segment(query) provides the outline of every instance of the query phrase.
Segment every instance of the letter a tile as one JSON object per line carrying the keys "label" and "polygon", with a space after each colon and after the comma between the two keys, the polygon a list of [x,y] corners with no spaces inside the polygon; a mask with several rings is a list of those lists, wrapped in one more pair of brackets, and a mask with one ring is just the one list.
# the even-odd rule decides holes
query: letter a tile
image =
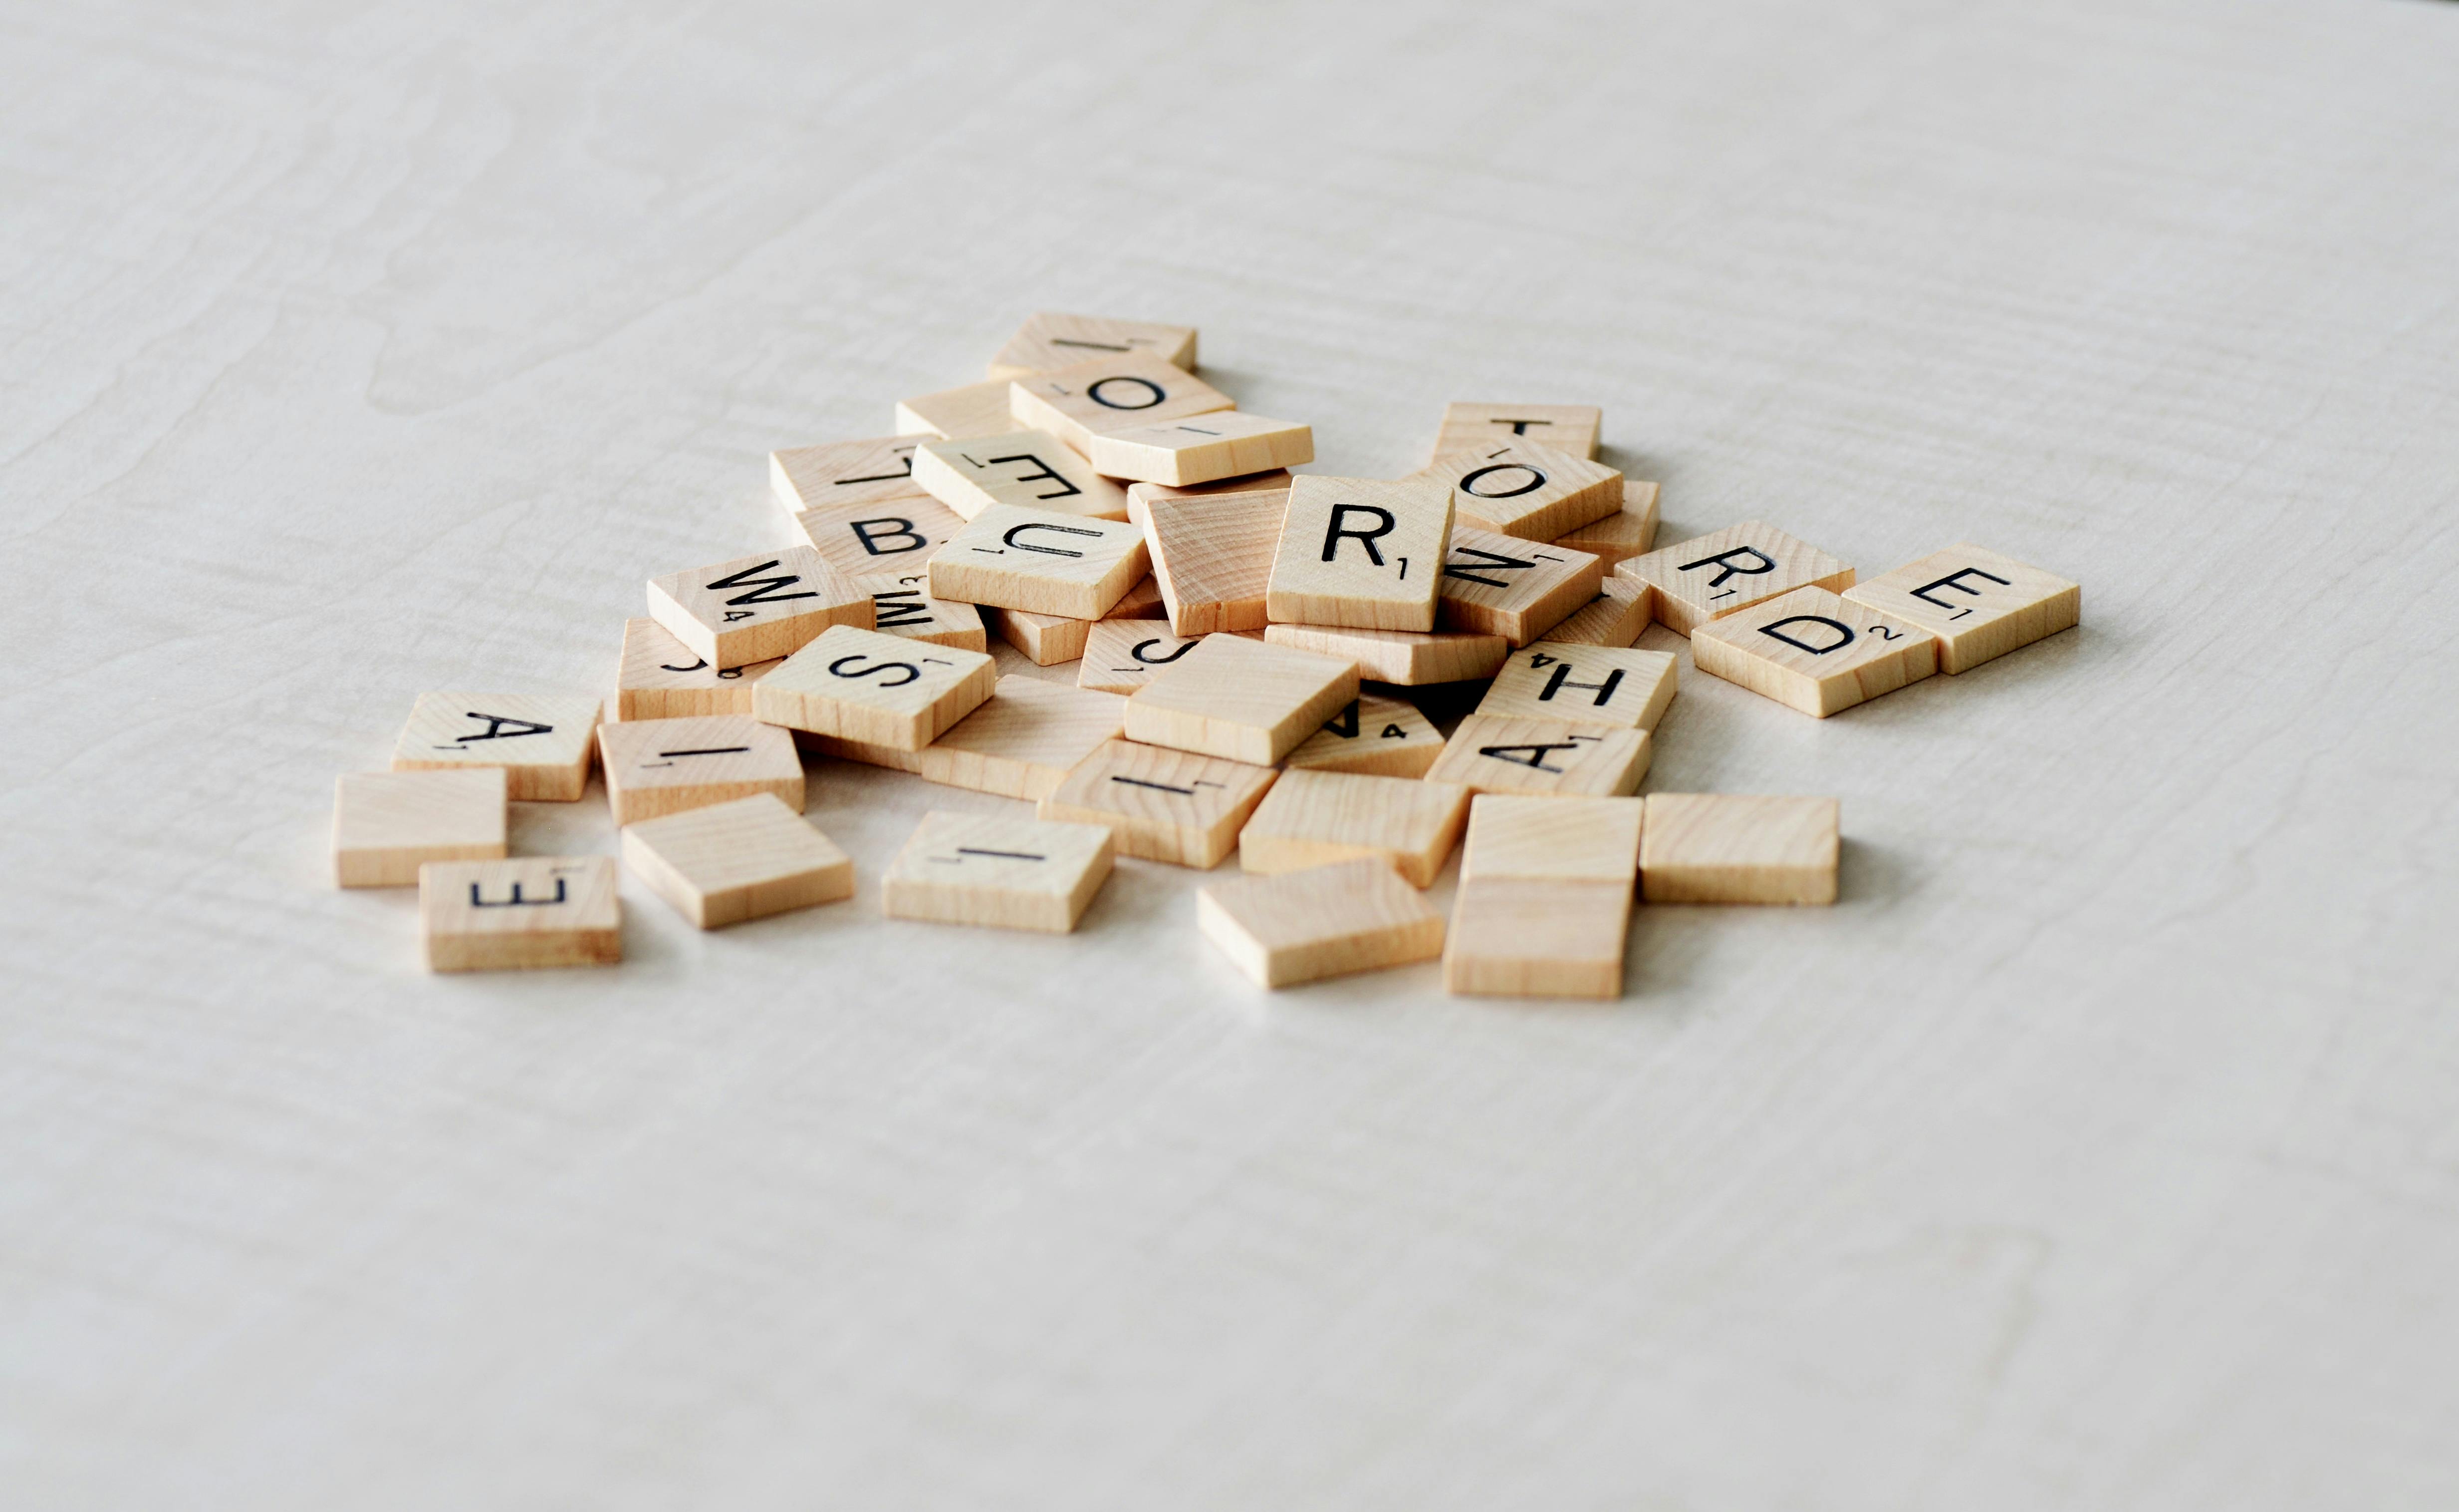
{"label": "letter a tile", "polygon": [[1444,918],[1382,859],[1362,859],[1305,871],[1227,881],[1203,888],[1198,894],[1199,931],[1256,983],[1269,989],[1436,958],[1442,951]]}
{"label": "letter a tile", "polygon": [[1100,824],[1058,822],[1017,816],[932,811],[892,863],[883,879],[883,909],[888,917],[1065,934],[1071,932],[1113,869],[1114,842],[1110,830]]}
{"label": "letter a tile", "polygon": [[975,520],[992,506],[1008,505],[1039,512],[1124,521],[1126,517],[1126,494],[1119,485],[1094,472],[1092,465],[1048,431],[1024,430],[987,437],[926,443],[915,454],[915,478],[936,499],[963,520]]}
{"label": "letter a tile", "polygon": [[990,505],[929,562],[930,585],[934,598],[1087,620],[1101,620],[1149,570],[1149,554],[1142,532],[1129,524],[1001,505]]}
{"label": "letter a tile", "polygon": [[1199,414],[1235,410],[1235,402],[1166,360],[1142,353],[1126,353],[1015,379],[1011,386],[1011,410],[1019,428],[1050,431],[1082,454],[1089,454],[1096,434],[1152,426]]}
{"label": "letter a tile", "polygon": [[507,772],[509,798],[520,801],[576,801],[585,788],[602,701],[592,695],[524,695],[443,692],[421,694],[396,746],[390,766],[397,771],[457,767],[501,767]]}
{"label": "letter a tile", "polygon": [[800,813],[805,800],[804,769],[790,735],[784,729],[740,714],[626,723],[601,726],[599,739],[610,807],[619,826],[763,793],[772,794]]}
{"label": "letter a tile", "polygon": [[1685,637],[1700,624],[1808,585],[1839,592],[1854,584],[1854,567],[1764,522],[1751,521],[1623,561],[1614,569],[1617,576],[1653,588],[1652,608],[1656,620]]}
{"label": "letter a tile", "polygon": [[1442,484],[1427,478],[1388,481],[1296,474],[1292,480],[1285,521],[1269,580],[1266,610],[1272,622],[1412,632],[1433,631],[1452,522],[1451,497]]}
{"label": "letter a tile", "polygon": [[490,861],[427,863],[419,871],[421,933],[429,970],[439,972],[557,967],[614,963],[621,958],[621,917],[615,858],[596,857],[530,857]]}
{"label": "letter a tile", "polygon": [[988,655],[839,625],[803,648],[754,688],[754,715],[764,723],[911,751],[919,750],[991,697],[996,680],[995,660]]}
{"label": "letter a tile", "polygon": [[1501,718],[1475,714],[1460,722],[1426,780],[1465,784],[1476,791],[1547,796],[1626,796],[1635,791],[1650,765],[1652,745],[1647,731],[1578,724],[1553,719]]}
{"label": "letter a tile", "polygon": [[1932,632],[1940,640],[1939,670],[1954,675],[2078,623],[2081,589],[2073,582],[1971,543],[1962,543],[1847,590],[1842,597],[1882,613],[1898,616]]}
{"label": "letter a tile", "polygon": [[1927,630],[1816,587],[1805,587],[1751,608],[1700,625],[1691,638],[1697,669],[1738,684],[1808,715],[1823,718],[1932,675],[1937,666],[1938,641]]}
{"label": "letter a tile", "polygon": [[1114,830],[1120,853],[1205,869],[1217,865],[1236,844],[1239,830],[1278,774],[1274,769],[1121,741],[1110,741],[1067,774],[1061,785],[1039,802],[1040,818],[1103,824]]}
{"label": "letter a tile", "polygon": [[1671,653],[1572,644],[1543,640],[1511,654],[1474,712],[1485,716],[1544,718],[1633,729],[1653,730],[1677,691],[1676,659]]}
{"label": "letter a tile", "polygon": [[697,655],[723,669],[787,656],[833,625],[850,625],[868,630],[873,626],[872,599],[810,547],[803,545],[650,579],[647,596],[650,616]]}

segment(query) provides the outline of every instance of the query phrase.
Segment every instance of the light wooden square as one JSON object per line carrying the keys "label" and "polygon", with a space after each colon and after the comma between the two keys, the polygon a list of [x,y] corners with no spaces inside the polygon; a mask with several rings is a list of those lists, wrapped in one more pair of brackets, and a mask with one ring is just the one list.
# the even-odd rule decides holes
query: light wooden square
{"label": "light wooden square", "polygon": [[815,737],[815,744],[830,755],[914,773],[929,781],[1006,797],[1037,800],[1055,789],[1072,769],[1124,731],[1124,698],[1070,687],[1032,677],[1009,676],[998,679],[995,696],[929,745],[914,752],[832,737]]}
{"label": "light wooden square", "polygon": [[697,655],[723,669],[788,656],[833,625],[872,629],[874,615],[871,598],[810,546],[800,546],[667,575],[648,581],[649,615]]}
{"label": "light wooden square", "polygon": [[397,771],[458,767],[500,767],[507,773],[509,798],[525,801],[576,801],[583,795],[594,747],[593,737],[601,714],[601,699],[586,694],[553,695],[432,692],[420,695],[397,742],[390,766]]}
{"label": "light wooden square", "polygon": [[1535,444],[1591,459],[1596,456],[1601,435],[1602,411],[1599,407],[1568,405],[1518,405],[1457,402],[1447,405],[1431,456],[1498,445]]}
{"label": "light wooden square", "polygon": [[1623,796],[1636,791],[1652,757],[1649,732],[1547,719],[1503,718],[1474,714],[1460,723],[1425,780],[1461,783],[1480,792],[1518,793],[1538,796]]}
{"label": "light wooden square", "polygon": [[1101,621],[984,605],[977,606],[987,628],[1039,666],[1049,666],[1079,660],[1085,654],[1090,629]]}
{"label": "light wooden square", "polygon": [[738,667],[715,668],[652,620],[642,617],[626,620],[614,717],[621,721],[653,720],[751,711],[751,685],[784,662],[779,658]]}
{"label": "light wooden square", "polygon": [[603,724],[598,734],[610,808],[619,826],[764,793],[772,794],[800,813],[805,802],[805,772],[791,737],[785,729],[738,714]]}
{"label": "light wooden square", "polygon": [[1081,688],[1124,696],[1138,692],[1159,672],[1187,655],[1198,640],[1172,635],[1165,624],[1129,620],[1104,620],[1094,623],[1083,651],[1077,684]]}
{"label": "light wooden square", "polygon": [[1364,680],[1407,686],[1477,680],[1493,676],[1513,649],[1509,640],[1500,636],[1444,632],[1423,633],[1273,623],[1264,631],[1267,642],[1353,662]]}
{"label": "light wooden square", "polygon": [[989,363],[989,377],[1004,381],[1033,373],[1129,354],[1149,354],[1191,373],[1197,365],[1198,334],[1196,327],[1044,311],[1032,314]]}
{"label": "light wooden square", "polygon": [[946,440],[997,435],[1018,429],[1011,411],[1010,379],[998,378],[901,400],[894,408],[894,423],[899,433],[933,435]]}
{"label": "light wooden square", "polygon": [[913,476],[912,459],[920,441],[909,434],[781,450],[770,453],[772,487],[789,514],[918,496],[924,492]]}
{"label": "light wooden square", "polygon": [[1932,632],[1940,640],[1939,669],[1952,675],[2078,624],[2081,591],[2078,584],[1972,543],[1961,543],[1847,590],[1842,597],[1885,614],[1896,615]]}
{"label": "light wooden square", "polygon": [[1071,932],[1113,869],[1114,839],[1106,826],[1022,817],[934,811],[929,813],[883,875],[883,910],[888,917],[1065,934]]}
{"label": "light wooden square", "polygon": [[1620,997],[1634,881],[1563,881],[1511,877],[1462,879],[1457,892],[1443,956],[1445,990],[1456,995],[1596,998]]}
{"label": "light wooden square", "polygon": [[1166,620],[1167,606],[1156,576],[1149,573],[1135,584],[1102,618],[1106,620]]}
{"label": "light wooden square", "polygon": [[1209,636],[1129,698],[1125,727],[1129,740],[1263,766],[1278,762],[1359,695],[1356,667],[1346,661],[1232,636]]}
{"label": "light wooden square", "polygon": [[1839,849],[1839,800],[1825,797],[1661,793],[1649,795],[1641,852],[1641,890],[1650,903],[1831,904],[1836,898]]}
{"label": "light wooden square", "polygon": [[1089,454],[1096,434],[1145,427],[1200,414],[1235,410],[1233,400],[1162,358],[1130,352],[1016,378],[1011,384],[1010,408],[1019,427],[1051,431],[1082,454]]}
{"label": "light wooden square", "polygon": [[620,831],[623,860],[637,877],[696,927],[708,930],[851,897],[854,891],[854,867],[846,853],[783,800],[766,793],[628,825]]}
{"label": "light wooden square", "polygon": [[1373,694],[1363,694],[1290,753],[1285,760],[1285,767],[1364,773],[1401,778],[1421,778],[1442,751],[1444,739],[1430,720],[1412,704]]}
{"label": "light wooden square", "polygon": [[1285,509],[1287,492],[1292,475],[1284,469],[1248,476],[1228,478],[1209,483],[1183,488],[1145,482],[1127,484],[1127,518],[1141,529],[1146,522],[1150,503],[1168,498],[1215,498],[1237,494],[1271,493],[1278,494]]}
{"label": "light wooden square", "polygon": [[1452,505],[1444,486],[1430,478],[1390,481],[1299,475],[1293,477],[1285,519],[1268,587],[1268,616],[1273,622],[1421,632],[1434,630],[1443,560],[1452,527]]}
{"label": "light wooden square", "polygon": [[1114,830],[1121,854],[1207,869],[1216,866],[1236,843],[1239,830],[1279,773],[1271,768],[1116,740],[1105,743],[1040,800],[1037,810],[1042,818],[1105,824]]}
{"label": "light wooden square", "polygon": [[907,750],[918,750],[991,697],[996,678],[994,660],[988,655],[840,625],[813,641],[754,687],[754,715],[764,723]]}
{"label": "light wooden square", "polygon": [[1660,485],[1651,481],[1626,479],[1623,484],[1623,502],[1620,510],[1556,536],[1555,544],[1599,556],[1609,573],[1620,561],[1652,551],[1659,524]]}
{"label": "light wooden square", "polygon": [[918,492],[911,495],[888,501],[837,505],[805,511],[795,515],[796,523],[815,550],[840,572],[858,577],[892,571],[916,571],[939,548],[962,530],[964,519],[935,500]]}
{"label": "light wooden square", "polygon": [[932,593],[942,598],[1091,620],[1101,619],[1151,568],[1143,532],[1125,523],[999,505],[989,506],[929,562]]}
{"label": "light wooden square", "polygon": [[1646,585],[1608,575],[1601,580],[1598,597],[1545,634],[1547,640],[1567,644],[1595,645],[1619,648],[1631,646],[1651,621],[1652,590]]}
{"label": "light wooden square", "polygon": [[1736,683],[1801,712],[1823,718],[1927,677],[1937,670],[1939,640],[1928,631],[1903,620],[1815,587],[1806,587],[1697,627],[1692,637],[1692,659],[1699,670]]}
{"label": "light wooden square", "polygon": [[1476,708],[1479,715],[1556,719],[1574,723],[1652,731],[1677,691],[1677,660],[1671,653],[1572,644],[1544,640],[1511,654]]}
{"label": "light wooden square", "polygon": [[1806,585],[1839,592],[1854,584],[1854,567],[1762,521],[1750,521],[1625,560],[1614,569],[1617,576],[1653,588],[1652,612],[1657,621],[1685,636],[1709,620],[1734,613]]}
{"label": "light wooden square", "polygon": [[918,561],[912,571],[861,576],[852,580],[872,597],[876,630],[880,633],[987,654],[989,639],[978,610],[974,604],[938,599],[930,595],[928,573]]}
{"label": "light wooden square", "polygon": [[616,862],[611,856],[429,862],[418,870],[421,933],[428,969],[437,972],[541,968],[615,963],[621,958],[621,918]]}
{"label": "light wooden square", "polygon": [[1505,878],[1574,882],[1620,882],[1628,891],[1637,876],[1646,800],[1638,797],[1545,797],[1490,793],[1477,796],[1471,806],[1461,871],[1461,878]]}
{"label": "light wooden square", "polygon": [[1204,499],[1160,500],[1148,507],[1144,531],[1171,628],[1181,636],[1193,637],[1225,630],[1262,630],[1267,622],[1267,594],[1287,510],[1286,490]]}
{"label": "light wooden square", "polygon": [[1470,792],[1459,785],[1368,774],[1293,768],[1283,772],[1240,833],[1241,867],[1249,872],[1267,873],[1295,871],[1370,856],[1382,858],[1415,888],[1431,887],[1459,838],[1467,816]]}
{"label": "light wooden square", "polygon": [[1088,455],[1095,469],[1110,477],[1185,487],[1288,468],[1312,461],[1314,453],[1311,427],[1302,423],[1272,419],[1232,410],[1220,411],[1101,432],[1092,436]]}
{"label": "light wooden square", "polygon": [[343,774],[337,781],[332,843],[336,885],[345,888],[410,886],[416,883],[419,866],[430,861],[496,859],[507,854],[508,776],[500,767]]}
{"label": "light wooden square", "polygon": [[1528,540],[1547,541],[1617,512],[1623,506],[1623,476],[1618,470],[1576,454],[1547,447],[1521,443],[1493,445],[1444,454],[1414,477],[1432,480],[1450,490],[1456,523]]}
{"label": "light wooden square", "polygon": [[1438,607],[1440,626],[1448,631],[1500,635],[1516,646],[1525,646],[1596,598],[1605,575],[1604,563],[1595,556],[1549,543],[1527,541],[1456,523],[1451,535]]}
{"label": "light wooden square", "polygon": [[1364,859],[1305,871],[1226,881],[1202,888],[1198,897],[1199,931],[1258,985],[1274,988],[1436,958],[1442,952],[1444,918],[1406,881],[1382,860]]}
{"label": "light wooden square", "polygon": [[993,436],[926,442],[915,453],[916,480],[955,514],[970,522],[995,505],[1010,505],[1041,513],[1120,520],[1126,519],[1125,492],[1051,432],[1020,429]]}

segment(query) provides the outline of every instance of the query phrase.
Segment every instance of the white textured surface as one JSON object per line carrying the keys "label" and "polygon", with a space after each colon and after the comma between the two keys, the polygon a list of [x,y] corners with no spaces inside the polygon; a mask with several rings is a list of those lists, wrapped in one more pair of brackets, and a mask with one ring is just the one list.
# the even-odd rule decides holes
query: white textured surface
{"label": "white textured surface", "polygon": [[[0,704],[0,1480],[11,1507],[1927,1508],[2448,1506],[2459,1500],[2459,971],[2452,568],[2459,565],[2459,8],[2416,4],[1699,4],[1570,14],[1464,5],[1392,27],[1365,10],[852,10],[11,6],[0,40],[0,495],[11,581]],[[411,898],[324,885],[331,776],[377,765],[422,688],[604,688],[646,574],[789,539],[763,475],[768,447],[880,432],[895,398],[964,381],[1037,305],[1196,322],[1209,377],[1256,411],[1313,420],[1329,472],[1413,468],[1451,397],[1600,402],[1614,460],[1665,482],[1668,538],[1763,515],[1874,572],[1967,536],[2081,579],[2082,631],[1821,724],[1687,674],[1651,786],[1839,792],[1852,847],[1833,912],[1642,911],[1623,1003],[1542,1009],[1445,999],[1430,967],[1265,999],[1198,942],[1188,873],[1127,862],[1073,939],[1005,938],[879,920],[874,878],[923,808],[999,805],[855,767],[816,768],[812,814],[865,871],[857,902],[701,938],[636,887],[621,969],[437,981],[414,969]],[[597,796],[520,815],[516,845],[613,850]]]}

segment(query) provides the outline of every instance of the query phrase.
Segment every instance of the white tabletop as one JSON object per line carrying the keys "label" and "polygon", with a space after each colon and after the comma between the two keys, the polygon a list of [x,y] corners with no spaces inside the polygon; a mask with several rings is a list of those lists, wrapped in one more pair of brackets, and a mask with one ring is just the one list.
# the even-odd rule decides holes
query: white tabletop
{"label": "white tabletop", "polygon": [[[7,682],[0,759],[0,1476],[12,1507],[1914,1508],[2449,1506],[2459,1496],[2459,7],[2426,4],[1699,4],[1585,13],[1222,6],[1066,16],[1022,8],[265,8],[19,6],[0,36]],[[809,811],[866,878],[853,902],[702,936],[630,880],[621,967],[438,979],[418,969],[411,893],[334,891],[324,853],[333,775],[378,767],[422,689],[605,690],[646,576],[792,540],[765,476],[770,448],[885,432],[895,399],[964,382],[1040,306],[1199,325],[1205,375],[1252,410],[1315,425],[1319,472],[1386,477],[1419,466],[1449,399],[1601,404],[1609,462],[1665,485],[1666,541],[1760,516],[1876,573],[1968,538],[2080,580],[2080,630],[1819,722],[1684,667],[1650,788],[1839,794],[1848,847],[1833,910],[1640,909],[1620,1003],[1544,1006],[1445,998],[1430,965],[1266,996],[1196,935],[1195,872],[1125,862],[1071,938],[884,922],[874,878],[923,810],[1014,806],[862,766],[815,765]],[[520,851],[613,850],[598,789],[517,815]]]}

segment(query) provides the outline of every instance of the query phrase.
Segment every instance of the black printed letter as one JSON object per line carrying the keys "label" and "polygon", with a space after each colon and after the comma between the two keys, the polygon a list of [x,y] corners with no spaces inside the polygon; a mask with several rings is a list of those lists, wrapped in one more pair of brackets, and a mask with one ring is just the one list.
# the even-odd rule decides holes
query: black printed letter
{"label": "black printed letter", "polygon": [[[1397,521],[1390,512],[1375,506],[1342,503],[1333,507],[1322,554],[1322,561],[1335,562],[1338,541],[1346,537],[1359,540],[1372,565],[1381,566],[1385,563],[1374,541],[1397,529]],[[1370,516],[1379,522],[1368,530],[1345,529],[1344,521],[1352,513],[1364,516]]]}
{"label": "black printed letter", "polygon": [[[848,522],[865,552],[873,556],[900,554],[925,548],[930,542],[914,529],[911,518],[886,516],[878,518]],[[901,538],[911,544],[883,548],[880,541]],[[888,527],[876,531],[872,527]]]}
{"label": "black printed letter", "polygon": [[[1814,655],[1823,655],[1841,649],[1855,640],[1856,633],[1849,625],[1831,618],[1815,615],[1796,615],[1759,627],[1759,633]],[[1813,644],[1785,632],[1783,627],[1795,624],[1815,624],[1831,628],[1839,638],[1824,645]]]}

